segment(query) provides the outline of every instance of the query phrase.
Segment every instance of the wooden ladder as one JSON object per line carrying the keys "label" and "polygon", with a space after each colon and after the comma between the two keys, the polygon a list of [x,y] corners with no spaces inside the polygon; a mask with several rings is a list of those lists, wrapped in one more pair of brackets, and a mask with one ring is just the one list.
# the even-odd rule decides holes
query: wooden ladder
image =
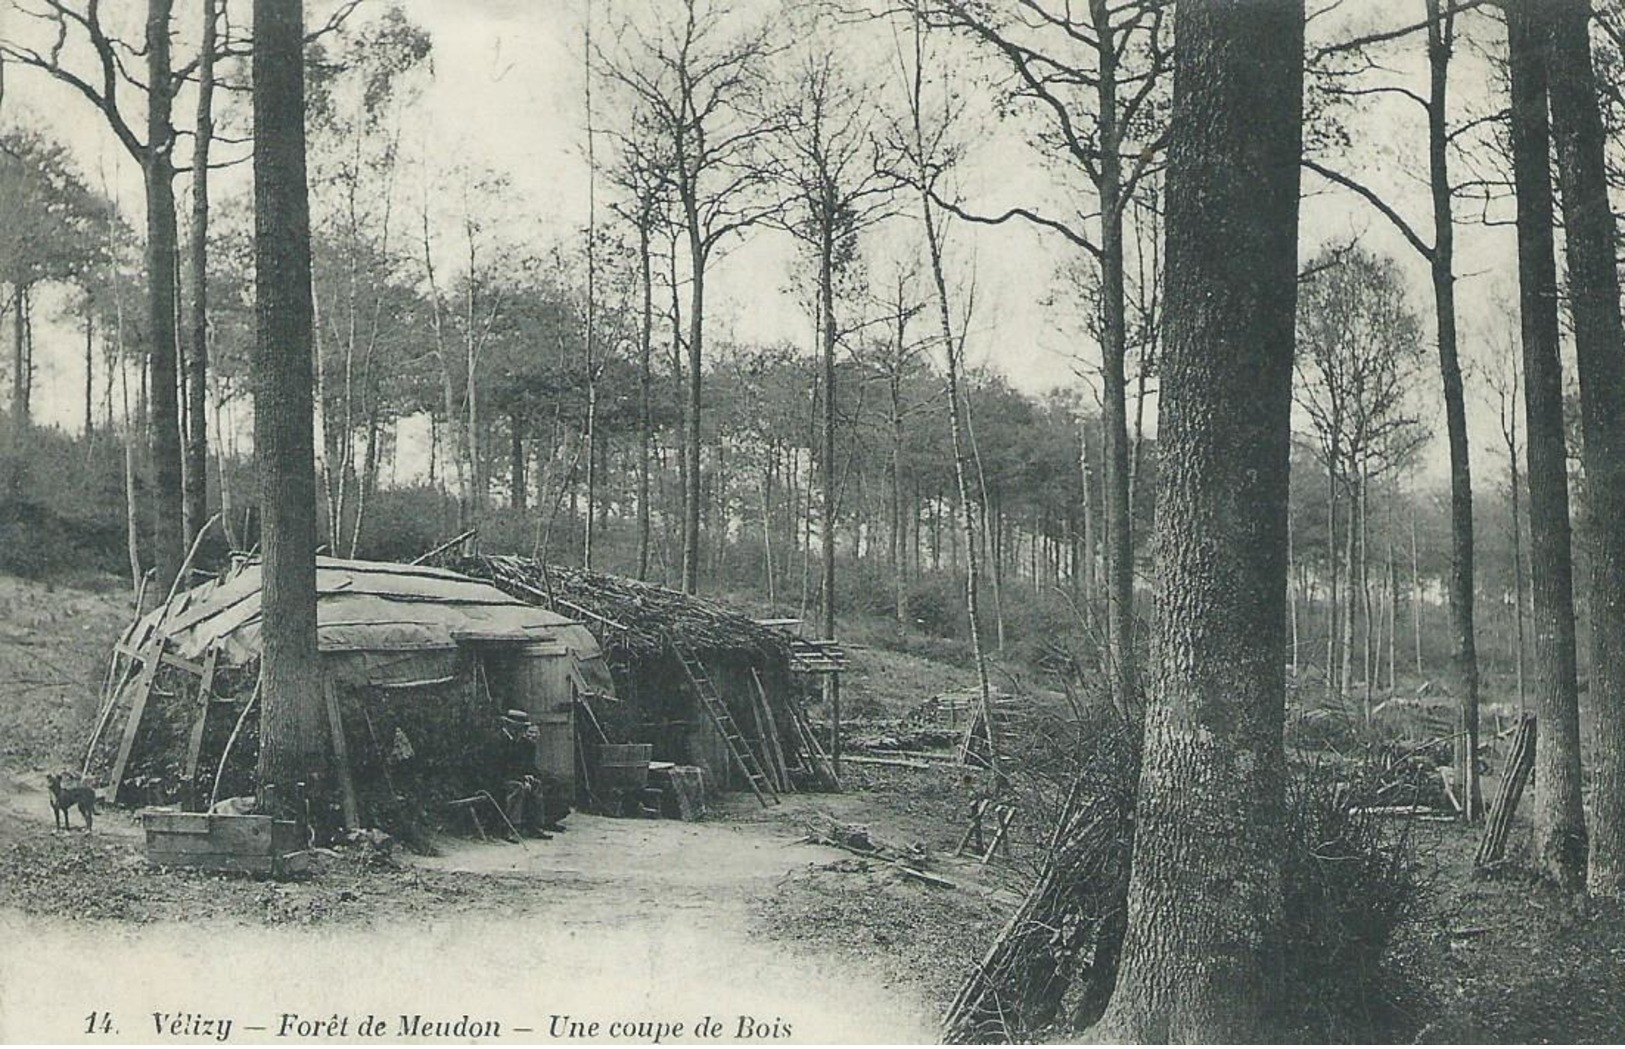
{"label": "wooden ladder", "polygon": [[774,804],[780,802],[778,792],[758,761],[725,702],[701,662],[686,646],[673,642],[672,646],[680,661],[691,687],[722,736],[734,760],[744,774],[753,792],[763,807],[768,807],[770,795]]}

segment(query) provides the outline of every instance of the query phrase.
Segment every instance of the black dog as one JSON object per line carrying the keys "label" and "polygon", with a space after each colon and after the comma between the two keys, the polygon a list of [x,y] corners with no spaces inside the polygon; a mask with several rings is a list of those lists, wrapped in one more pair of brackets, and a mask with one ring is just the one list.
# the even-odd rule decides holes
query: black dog
{"label": "black dog", "polygon": [[57,826],[63,829],[71,829],[71,810],[77,807],[84,821],[87,832],[93,829],[96,800],[94,789],[79,782],[63,785],[64,773],[47,775],[47,782],[51,796],[51,803]]}

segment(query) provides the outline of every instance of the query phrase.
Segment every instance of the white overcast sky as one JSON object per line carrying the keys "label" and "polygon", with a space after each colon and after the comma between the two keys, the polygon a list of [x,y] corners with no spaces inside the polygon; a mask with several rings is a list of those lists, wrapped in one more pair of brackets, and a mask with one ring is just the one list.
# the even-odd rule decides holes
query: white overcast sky
{"label": "white overcast sky", "polygon": [[[432,150],[507,174],[525,225],[561,239],[585,223],[589,182],[584,157],[580,22],[582,0],[404,0],[408,15],[431,32],[436,78],[411,116],[415,131]],[[1066,254],[1063,246],[1022,227],[959,227],[954,235],[959,278],[968,281],[973,262],[977,305],[968,346],[970,357],[1004,372],[1018,387],[1035,393],[1077,381],[1078,359],[1093,357],[1042,303],[1055,291],[1053,273]],[[712,332],[744,339],[810,341],[809,321],[786,289],[796,277],[786,235],[763,231],[719,263],[712,282]],[[92,181],[107,172],[127,213],[138,223],[141,207],[139,174],[83,98],[29,70],[7,69],[3,122],[40,125],[71,144]],[[1356,146],[1342,164],[1392,199],[1420,229],[1429,227],[1422,119],[1409,102],[1377,102],[1352,121]],[[1468,363],[1491,368],[1490,351],[1516,322],[1514,244],[1510,229],[1464,224],[1458,234],[1461,330]],[[1375,212],[1306,172],[1301,256],[1310,256],[1319,245],[1364,233],[1370,246],[1394,255],[1414,286],[1413,305],[1431,334],[1431,300],[1424,263]],[[1054,193],[1016,133],[990,126],[964,168],[966,205]],[[76,430],[81,410],[82,346],[69,327],[42,323],[37,400],[41,421]],[[1408,24],[1423,18],[1423,0],[1347,0],[1311,24],[1311,46],[1350,25]],[[1475,49],[1464,45],[1453,68],[1453,108],[1476,113],[1495,103],[1490,66]],[[1481,382],[1469,386],[1475,453],[1480,457],[1496,448],[1497,424]],[[1419,40],[1394,55],[1392,80],[1425,89]],[[1442,420],[1434,393],[1423,391],[1424,411],[1438,433],[1427,472],[1438,474],[1443,462]],[[136,0],[103,5],[123,18],[139,14]],[[1499,37],[1476,16],[1486,48],[1499,48]],[[0,17],[11,31],[14,0],[0,0]],[[176,17],[185,19],[195,4],[180,0]],[[375,0],[356,17],[370,18],[383,4]],[[619,0],[596,0],[601,15]]]}

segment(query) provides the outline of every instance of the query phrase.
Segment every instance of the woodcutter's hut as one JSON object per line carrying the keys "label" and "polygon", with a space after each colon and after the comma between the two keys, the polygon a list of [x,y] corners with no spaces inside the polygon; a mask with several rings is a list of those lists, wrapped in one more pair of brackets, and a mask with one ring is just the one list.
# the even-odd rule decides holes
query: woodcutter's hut
{"label": "woodcutter's hut", "polygon": [[653,761],[703,767],[713,783],[726,788],[755,789],[765,798],[778,791],[837,787],[832,769],[807,720],[801,696],[811,675],[838,671],[845,663],[835,646],[803,640],[714,603],[656,585],[512,556],[471,556],[446,561],[457,571],[489,582],[514,596],[578,620],[596,636],[607,661],[616,699],[591,703],[592,724],[580,728],[589,754],[597,743],[649,745]]}
{"label": "woodcutter's hut", "polygon": [[[485,791],[498,796],[506,779],[534,774],[573,794],[577,781],[575,714],[578,697],[613,690],[597,639],[576,621],[507,595],[491,585],[441,568],[318,558],[318,642],[334,763],[326,794],[346,825],[403,829],[447,819],[444,802]],[[204,808],[212,798],[254,793],[253,773],[258,751],[257,682],[261,637],[261,565],[250,560],[218,580],[184,592],[135,622],[116,645],[101,717],[87,751],[86,773],[105,783],[108,796],[128,802]]]}

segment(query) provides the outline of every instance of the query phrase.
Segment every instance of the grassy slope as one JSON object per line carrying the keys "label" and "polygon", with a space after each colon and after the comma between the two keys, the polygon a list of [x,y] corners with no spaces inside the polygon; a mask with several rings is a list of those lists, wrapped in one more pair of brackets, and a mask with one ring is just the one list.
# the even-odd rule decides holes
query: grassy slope
{"label": "grassy slope", "polygon": [[96,704],[113,642],[127,624],[133,607],[128,592],[111,579],[105,588],[87,589],[56,586],[0,575],[0,764],[15,770],[77,765],[97,712]]}

